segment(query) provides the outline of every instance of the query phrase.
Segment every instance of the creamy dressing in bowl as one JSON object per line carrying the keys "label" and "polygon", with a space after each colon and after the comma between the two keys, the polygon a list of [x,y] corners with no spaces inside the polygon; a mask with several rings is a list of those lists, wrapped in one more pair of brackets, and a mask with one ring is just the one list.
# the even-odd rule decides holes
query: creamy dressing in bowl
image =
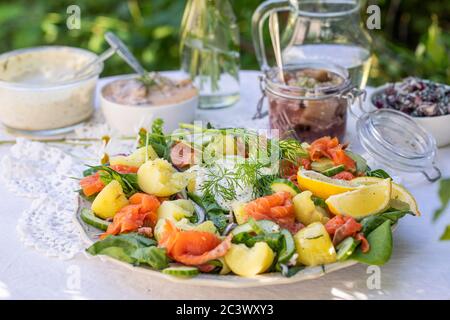
{"label": "creamy dressing in bowl", "polygon": [[99,75],[103,68],[103,64],[98,65],[79,76],[74,77],[75,72],[97,57],[94,53],[82,49],[58,46],[48,46],[17,50],[0,55],[0,118],[4,125],[11,129],[27,133],[51,134],[55,130],[60,132],[89,118],[92,114],[96,83]]}

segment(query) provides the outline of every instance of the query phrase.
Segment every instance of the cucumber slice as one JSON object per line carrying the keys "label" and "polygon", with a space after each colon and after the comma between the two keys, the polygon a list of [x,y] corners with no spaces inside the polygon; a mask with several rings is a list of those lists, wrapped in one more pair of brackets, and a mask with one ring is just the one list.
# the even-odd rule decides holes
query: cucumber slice
{"label": "cucumber slice", "polygon": [[268,220],[259,220],[257,221],[253,219],[249,219],[247,223],[238,226],[232,230],[233,237],[234,236],[244,232],[248,233],[251,232],[255,232],[256,234],[269,233],[279,232],[280,228],[279,225],[272,221]]}
{"label": "cucumber slice", "polygon": [[264,230],[257,221],[252,218],[248,219],[248,223],[251,227],[253,232],[254,231],[256,234],[260,234],[264,233]]}
{"label": "cucumber slice", "polygon": [[234,236],[241,233],[245,233],[252,232],[253,230],[252,226],[248,223],[243,223],[245,224],[239,225],[232,230],[231,232]]}
{"label": "cucumber slice", "polygon": [[281,233],[283,236],[283,243],[282,248],[280,251],[277,263],[279,264],[283,264],[288,262],[296,251],[295,243],[294,239],[292,235],[288,230],[282,228]]}
{"label": "cucumber slice", "polygon": [[311,169],[318,172],[323,172],[333,167],[334,165],[333,161],[329,159],[320,159],[322,160],[313,161],[311,164]]}
{"label": "cucumber slice", "polygon": [[352,237],[349,237],[345,239],[336,247],[337,251],[337,255],[336,256],[338,261],[343,261],[348,259],[359,244],[361,242],[356,240]]}
{"label": "cucumber slice", "polygon": [[177,266],[173,267],[169,267],[162,270],[162,273],[167,274],[172,276],[183,277],[191,277],[195,276],[199,274],[199,272],[198,268],[194,267],[182,266]]}
{"label": "cucumber slice", "polygon": [[106,231],[110,223],[94,215],[93,211],[87,208],[83,208],[80,215],[81,219],[86,223],[92,226],[101,230]]}
{"label": "cucumber slice", "polygon": [[328,177],[334,176],[335,175],[345,170],[345,166],[343,165],[339,165],[328,169],[322,172],[322,174]]}
{"label": "cucumber slice", "polygon": [[269,220],[258,220],[257,223],[263,231],[265,233],[270,233],[279,232],[280,230],[280,226],[274,222]]}
{"label": "cucumber slice", "polygon": [[259,220],[257,221],[253,219],[248,219],[248,223],[252,228],[252,232],[253,230],[256,234],[271,233],[278,232],[281,230],[280,229],[279,225],[272,221],[268,220]]}
{"label": "cucumber slice", "polygon": [[287,192],[294,196],[301,192],[299,188],[291,181],[286,179],[277,179],[272,182],[272,183],[270,187],[273,192],[280,192],[282,191]]}

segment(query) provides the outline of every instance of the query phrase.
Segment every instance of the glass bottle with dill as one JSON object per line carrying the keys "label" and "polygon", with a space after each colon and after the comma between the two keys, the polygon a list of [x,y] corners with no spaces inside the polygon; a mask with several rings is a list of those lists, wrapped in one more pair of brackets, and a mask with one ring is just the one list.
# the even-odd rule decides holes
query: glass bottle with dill
{"label": "glass bottle with dill", "polygon": [[181,39],[180,43],[181,65],[182,71],[186,72],[200,91],[200,108],[209,109],[226,107],[232,105],[239,100],[239,31],[232,7],[228,0],[188,0],[183,17],[181,27]]}

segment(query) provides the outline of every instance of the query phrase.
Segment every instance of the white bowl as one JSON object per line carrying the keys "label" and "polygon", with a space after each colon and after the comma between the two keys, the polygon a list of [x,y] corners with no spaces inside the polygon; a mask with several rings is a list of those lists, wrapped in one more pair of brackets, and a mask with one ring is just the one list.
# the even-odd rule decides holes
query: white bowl
{"label": "white bowl", "polygon": [[[450,144],[450,114],[446,115],[427,117],[412,117],[415,121],[434,136],[436,143],[438,147],[443,147]],[[380,93],[392,84],[389,83],[382,86],[376,88],[369,96],[368,100],[371,108],[376,108],[373,102],[373,97]]]}
{"label": "white bowl", "polygon": [[[104,85],[100,92],[100,105],[104,116],[109,126],[118,131],[121,135],[130,136],[137,134],[141,128],[149,128],[155,119],[160,118],[164,119],[164,127],[165,131],[170,132],[178,128],[180,122],[190,122],[194,121],[195,115],[195,111],[198,105],[199,98],[198,94],[190,99],[174,104],[160,105],[156,106],[147,104],[137,106],[133,105],[121,104],[105,99],[103,91],[110,82]],[[128,75],[112,80],[133,78],[137,75]]]}

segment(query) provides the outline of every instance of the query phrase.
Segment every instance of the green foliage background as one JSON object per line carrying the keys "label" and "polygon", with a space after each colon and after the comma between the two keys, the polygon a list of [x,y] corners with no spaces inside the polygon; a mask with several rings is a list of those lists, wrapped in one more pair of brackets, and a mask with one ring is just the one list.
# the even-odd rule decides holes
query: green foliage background
{"label": "green foliage background", "polygon": [[[98,53],[107,48],[103,40],[103,33],[108,30],[116,32],[127,44],[149,70],[160,70],[175,69],[179,68],[178,31],[185,4],[185,0],[158,0],[136,1],[88,0],[30,1],[20,0],[12,1],[0,0],[0,53],[23,47],[51,44],[57,44],[83,47]],[[370,84],[374,85],[403,78],[408,75],[415,75],[450,84],[450,1],[428,0],[381,0],[368,3],[377,4],[382,8],[382,29],[370,32],[373,38],[376,60],[371,72]],[[262,0],[230,0],[234,8],[241,32],[241,64],[243,69],[257,69],[250,33],[251,15]],[[72,4],[80,5],[81,11],[81,30],[68,30],[66,26],[66,8]],[[130,72],[130,70],[117,56],[106,62],[104,76]],[[363,10],[362,17],[367,16]]]}

